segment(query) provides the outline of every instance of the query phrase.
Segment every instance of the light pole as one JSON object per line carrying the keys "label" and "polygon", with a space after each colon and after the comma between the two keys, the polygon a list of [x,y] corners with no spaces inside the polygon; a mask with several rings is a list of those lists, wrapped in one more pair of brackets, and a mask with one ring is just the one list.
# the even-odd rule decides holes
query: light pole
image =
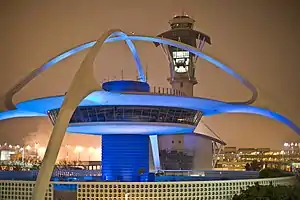
{"label": "light pole", "polygon": [[25,167],[25,159],[24,161],[25,154],[25,150],[22,146],[22,148],[20,148],[21,154],[22,152],[22,158],[21,156],[22,160],[22,163]]}
{"label": "light pole", "polygon": [[65,145],[66,151],[66,160],[69,161],[69,151],[70,145]]}
{"label": "light pole", "polygon": [[78,161],[80,161],[80,153],[83,152],[84,148],[81,146],[76,146],[75,149],[75,153],[78,153]]}
{"label": "light pole", "polygon": [[35,142],[34,146],[35,150],[35,160],[37,163],[38,157],[38,149],[39,143]]}
{"label": "light pole", "polygon": [[89,150],[89,160],[90,162],[91,154],[95,153],[93,152],[96,150],[92,147],[90,147]]}
{"label": "light pole", "polygon": [[31,146],[29,145],[27,145],[24,150],[24,162],[25,160],[25,155],[26,157],[25,153],[26,149],[28,152],[31,150]]}

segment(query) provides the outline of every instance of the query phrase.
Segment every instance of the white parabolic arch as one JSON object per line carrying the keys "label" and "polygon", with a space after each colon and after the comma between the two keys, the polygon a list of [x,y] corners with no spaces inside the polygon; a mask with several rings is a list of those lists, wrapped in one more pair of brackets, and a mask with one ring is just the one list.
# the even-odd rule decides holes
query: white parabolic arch
{"label": "white parabolic arch", "polygon": [[122,34],[123,32],[117,29],[113,29],[105,33],[98,39],[96,43],[87,54],[80,67],[76,73],[68,90],[66,94],[51,135],[49,140],[45,154],[42,163],[36,182],[33,193],[32,200],[41,200],[45,198],[45,192],[48,187],[52,172],[54,168],[55,163],[67,128],[72,115],[79,104],[87,95],[96,90],[99,89],[99,85],[96,81],[94,77],[94,69],[93,65],[97,54],[101,48],[107,38],[118,33]]}
{"label": "white parabolic arch", "polygon": [[[240,102],[227,102],[234,104],[251,104],[255,102],[258,96],[258,93],[256,89],[251,83],[227,66],[216,59],[208,55],[201,52],[196,48],[186,44],[181,43],[177,41],[161,38],[148,36],[136,35],[127,35],[123,32],[115,32],[105,40],[105,43],[108,42],[125,41],[127,44],[134,58],[136,64],[139,80],[145,82],[146,78],[143,69],[140,58],[136,49],[132,41],[135,40],[140,41],[144,41],[158,43],[168,45],[182,49],[186,50],[207,61],[213,64],[227,73],[233,76],[237,79],[252,92],[252,96],[249,100]],[[4,102],[0,102],[4,105],[0,105],[0,110],[12,110],[16,108],[12,100],[13,96],[32,80],[46,70],[57,63],[79,52],[92,47],[96,44],[97,41],[91,41],[74,47],[62,53],[51,59],[40,67],[34,70],[28,75],[9,90],[6,94],[4,98]],[[117,36],[119,37],[112,37]]]}
{"label": "white parabolic arch", "polygon": [[[154,37],[144,36],[138,36],[134,35],[128,36],[125,33],[118,29],[114,29],[105,33],[97,40],[95,44],[90,50],[81,64],[80,67],[74,77],[65,97],[51,135],[37,179],[33,193],[32,200],[39,200],[44,199],[46,190],[48,186],[58,153],[71,117],[73,113],[81,101],[92,92],[99,89],[99,86],[94,77],[94,66],[93,66],[96,56],[104,43],[109,42],[125,40],[126,41],[133,40],[150,41],[178,47],[189,51],[210,62],[211,62],[228,73],[239,79],[248,88],[253,92],[253,96],[249,101],[240,103],[249,103],[255,101],[257,94],[255,87],[250,83],[225,65],[209,56],[206,55],[200,52],[195,48],[191,46],[180,43],[176,41]],[[139,76],[142,71],[139,71]]]}

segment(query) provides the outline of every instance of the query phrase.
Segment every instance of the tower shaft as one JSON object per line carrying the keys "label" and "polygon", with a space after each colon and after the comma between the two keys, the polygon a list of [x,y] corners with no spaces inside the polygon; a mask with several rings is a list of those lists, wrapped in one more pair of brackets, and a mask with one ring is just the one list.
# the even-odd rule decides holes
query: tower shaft
{"label": "tower shaft", "polygon": [[[212,166],[212,141],[206,138],[193,135],[180,135],[172,134],[174,135],[160,136],[159,141],[159,147],[161,152],[169,158],[161,157],[162,168],[165,169],[210,169]],[[187,51],[178,48],[161,46],[169,61],[170,73],[168,80],[172,87],[172,88],[180,91],[188,96],[193,96],[193,89],[195,84],[197,84],[197,80],[195,74],[196,59],[194,55]],[[209,36],[193,29],[195,20],[185,15],[183,16],[176,16],[169,21],[170,26],[170,30],[158,35],[160,37],[166,38],[187,44],[197,48],[202,49],[205,43],[211,44]],[[177,163],[190,163],[187,165],[178,165]],[[174,159],[173,164],[170,164],[170,160]],[[168,152],[171,154],[168,156]]]}

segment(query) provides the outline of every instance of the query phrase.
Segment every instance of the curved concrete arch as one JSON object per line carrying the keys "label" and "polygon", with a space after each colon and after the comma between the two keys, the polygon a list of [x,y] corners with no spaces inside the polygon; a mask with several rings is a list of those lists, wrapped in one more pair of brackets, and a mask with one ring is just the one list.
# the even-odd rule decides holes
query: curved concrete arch
{"label": "curved concrete arch", "polygon": [[142,35],[128,35],[127,38],[123,38],[119,37],[110,38],[105,42],[111,42],[123,40],[128,38],[132,40],[143,41],[153,42],[156,43],[163,44],[179,48],[190,52],[207,61],[229,74],[240,81],[243,84],[252,92],[252,95],[250,99],[246,101],[240,102],[229,102],[227,103],[238,104],[251,104],[255,102],[258,96],[258,93],[256,88],[247,80],[223,63],[219,61],[211,56],[208,55],[201,52],[196,48],[195,47],[172,40],[164,38],[155,37]]}
{"label": "curved concrete arch", "polygon": [[[13,102],[13,96],[17,93],[36,77],[48,69],[52,66],[69,57],[84,50],[92,47],[95,45],[96,41],[91,41],[86,43],[78,45],[52,58],[40,67],[34,70],[24,78],[15,85],[5,94],[4,99],[4,108],[2,109],[13,110],[16,108],[14,103]],[[132,40],[127,39],[125,41],[133,56],[137,69],[139,80],[146,82],[146,79],[142,65],[138,52]],[[109,37],[119,36],[126,37],[127,35],[123,32],[119,32],[121,33],[113,34]]]}
{"label": "curved concrete arch", "polygon": [[[57,121],[53,129],[47,148],[35,186],[33,194],[33,200],[39,200],[44,198],[45,192],[49,182],[59,150],[63,140],[70,119],[78,104],[89,94],[93,91],[97,90],[99,87],[94,77],[94,73],[93,66],[96,56],[104,43],[123,40],[127,41],[130,40],[136,40],[156,42],[173,46],[189,51],[206,60],[214,64],[218,67],[225,70],[228,73],[236,77],[250,89],[256,90],[254,86],[225,65],[209,56],[200,52],[195,48],[191,46],[180,43],[176,41],[154,37],[142,36],[127,36],[120,30],[110,30],[101,36],[86,56],[76,74],[66,95],[59,113]],[[250,104],[252,100],[245,102]]]}
{"label": "curved concrete arch", "polygon": [[300,127],[299,127],[290,120],[287,118],[275,112],[261,108],[247,105],[236,105],[234,106],[227,106],[218,108],[219,113],[214,113],[211,115],[210,116],[217,114],[226,113],[231,113],[250,114],[254,114],[266,117],[277,121],[284,124],[290,128],[298,134],[300,134]]}
{"label": "curved concrete arch", "polygon": [[96,90],[100,87],[94,77],[94,66],[93,66],[96,56],[100,50],[106,39],[113,35],[122,34],[122,30],[111,30],[105,33],[99,38],[95,44],[88,53],[83,61],[74,77],[66,95],[62,105],[55,125],[51,134],[41,167],[38,175],[33,193],[32,200],[40,200],[45,198],[45,193],[48,186],[55,163],[67,128],[72,115],[78,105],[87,95]]}
{"label": "curved concrete arch", "polygon": [[11,88],[5,95],[4,99],[4,103],[5,109],[10,110],[16,109],[15,105],[12,100],[14,95],[20,91],[23,88],[36,77],[49,68],[59,62],[67,58],[72,55],[91,47],[95,44],[94,40],[93,42],[90,42],[79,45],[68,50],[52,58],[40,67],[35,69],[31,72],[24,78]]}
{"label": "curved concrete arch", "polygon": [[[255,102],[258,96],[258,93],[255,87],[248,81],[227,66],[216,59],[208,55],[201,52],[196,48],[189,45],[185,44],[172,40],[162,38],[147,36],[131,35],[127,35],[123,32],[118,34],[114,34],[110,37],[105,40],[105,42],[125,41],[134,56],[140,80],[145,82],[146,80],[140,59],[132,40],[143,41],[155,42],[180,48],[188,51],[209,62],[213,64],[227,73],[236,78],[241,82],[252,92],[252,96],[249,100],[241,102],[229,102],[227,103],[240,104],[251,104]],[[13,96],[23,88],[27,84],[37,76],[50,67],[59,62],[69,57],[70,56],[82,51],[95,45],[96,41],[92,41],[87,43],[82,44],[70,49],[59,55],[51,59],[39,68],[36,69],[23,79],[20,82],[7,92],[4,102],[6,109],[11,110],[16,108],[12,100]]]}

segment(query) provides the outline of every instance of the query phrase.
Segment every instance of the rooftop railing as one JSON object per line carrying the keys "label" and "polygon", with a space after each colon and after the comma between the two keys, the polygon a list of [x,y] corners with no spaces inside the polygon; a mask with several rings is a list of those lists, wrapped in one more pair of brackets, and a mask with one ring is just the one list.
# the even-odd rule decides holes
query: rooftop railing
{"label": "rooftop railing", "polygon": [[179,96],[186,96],[186,94],[181,91],[177,89],[169,88],[160,87],[154,86],[155,87],[151,87],[150,90],[151,93],[158,94],[170,95]]}

